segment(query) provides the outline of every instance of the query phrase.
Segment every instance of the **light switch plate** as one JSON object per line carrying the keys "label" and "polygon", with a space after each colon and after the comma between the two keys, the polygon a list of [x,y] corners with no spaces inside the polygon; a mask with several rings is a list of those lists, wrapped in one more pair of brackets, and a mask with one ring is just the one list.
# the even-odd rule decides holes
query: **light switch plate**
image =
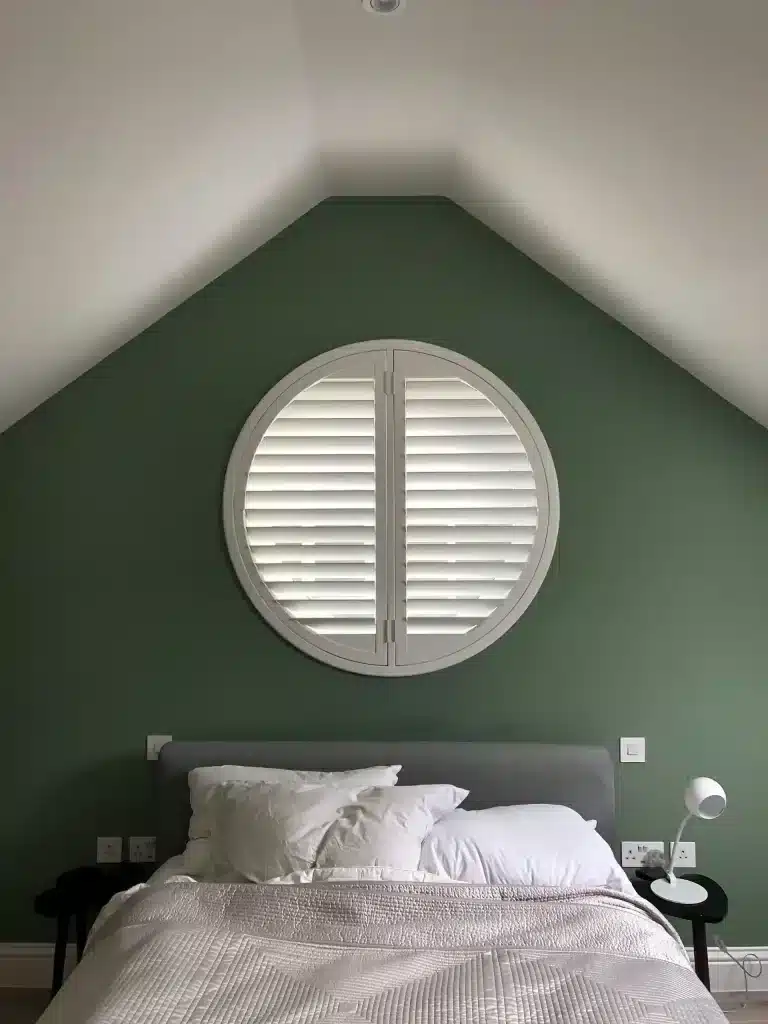
{"label": "light switch plate", "polygon": [[146,742],[146,756],[147,760],[154,761],[158,760],[159,750],[167,743],[171,742],[173,737],[169,735],[148,735]]}
{"label": "light switch plate", "polygon": [[644,737],[622,737],[620,740],[620,760],[623,762],[646,762],[646,741]]}
{"label": "light switch plate", "polygon": [[101,836],[97,838],[97,863],[120,863],[122,859],[122,837],[109,836],[107,837]]}

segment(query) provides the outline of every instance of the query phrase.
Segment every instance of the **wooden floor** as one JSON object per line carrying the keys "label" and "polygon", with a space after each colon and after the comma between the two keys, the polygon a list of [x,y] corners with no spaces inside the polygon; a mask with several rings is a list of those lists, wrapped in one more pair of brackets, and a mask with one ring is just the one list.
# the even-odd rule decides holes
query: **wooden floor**
{"label": "wooden floor", "polygon": [[747,1006],[743,1009],[743,995],[736,995],[718,994],[716,998],[727,1014],[727,1019],[735,1024],[768,1024],[768,996],[763,991],[750,998]]}
{"label": "wooden floor", "polygon": [[34,1024],[48,1003],[48,992],[40,989],[0,989],[0,1023],[5,1024]]}
{"label": "wooden floor", "polygon": [[[10,989],[0,989],[0,1023],[5,1024],[34,1024],[47,1004],[48,999],[47,992],[40,990]],[[742,998],[738,996],[718,995],[718,1001],[728,1013],[728,1020],[734,1024],[768,1024],[768,996],[764,993],[760,993],[752,999],[746,1009],[741,1008]]]}

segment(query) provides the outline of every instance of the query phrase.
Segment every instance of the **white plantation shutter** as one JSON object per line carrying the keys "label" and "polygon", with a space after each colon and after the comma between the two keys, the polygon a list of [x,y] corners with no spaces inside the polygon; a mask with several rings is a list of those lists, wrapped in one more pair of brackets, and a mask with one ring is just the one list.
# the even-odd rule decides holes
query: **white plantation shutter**
{"label": "white plantation shutter", "polygon": [[377,542],[377,533],[385,537],[385,431],[376,435],[379,421],[386,428],[383,354],[371,353],[364,356],[326,359],[314,373],[303,367],[266,396],[242,430],[229,464],[225,494],[225,530],[234,565],[247,592],[267,620],[290,641],[313,655],[354,670],[364,665],[384,668],[389,652],[379,625],[379,605],[386,609],[385,564],[386,544]]}
{"label": "white plantation shutter", "polygon": [[249,596],[272,625],[299,648],[335,665],[367,674],[415,674],[454,663],[484,648],[509,628],[531,602],[551,562],[558,525],[557,481],[546,445],[528,411],[498,379],[467,359],[431,345],[403,342],[371,343],[343,348],[302,366],[268,394],[243,428],[230,461],[225,496],[225,529],[232,559]]}
{"label": "white plantation shutter", "polygon": [[502,412],[474,387],[459,378],[405,378],[405,452],[406,498],[405,533],[407,634],[464,634],[484,621],[506,599],[529,558],[536,534],[538,507],[533,470],[520,438]]}
{"label": "white plantation shutter", "polygon": [[375,550],[375,379],[334,377],[321,379],[300,392],[273,419],[258,444],[249,469],[245,497],[245,529],[250,554],[271,595],[292,618],[317,634],[331,636],[374,635],[376,631]]}
{"label": "white plantation shutter", "polygon": [[550,524],[547,480],[534,440],[519,413],[489,375],[476,374],[460,359],[398,349],[394,353],[395,420],[403,426],[398,433],[397,474],[398,584],[396,661],[401,667],[452,661],[459,651],[465,656],[487,645],[523,612],[514,608],[526,595],[545,546]]}

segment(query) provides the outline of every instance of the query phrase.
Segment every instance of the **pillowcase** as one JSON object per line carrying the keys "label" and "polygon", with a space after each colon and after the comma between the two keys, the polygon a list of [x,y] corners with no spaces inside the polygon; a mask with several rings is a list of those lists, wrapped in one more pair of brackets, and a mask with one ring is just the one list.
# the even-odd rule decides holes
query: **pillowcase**
{"label": "pillowcase", "polygon": [[245,785],[267,782],[299,785],[326,782],[356,785],[359,791],[370,785],[396,785],[400,765],[370,768],[356,768],[349,771],[334,772],[326,771],[301,771],[289,768],[264,768],[247,765],[212,765],[191,770],[188,775],[190,814],[188,835],[189,840],[184,851],[184,872],[212,881],[226,876],[216,864],[212,842],[216,821],[215,799],[222,786],[235,782]]}
{"label": "pillowcase", "polygon": [[306,771],[263,767],[222,765],[199,767],[189,772],[188,778],[192,816],[190,820],[188,834],[190,839],[210,838],[214,824],[214,811],[211,802],[217,789],[224,785],[235,782],[246,784],[265,783],[296,785],[326,783],[359,785],[359,789],[375,786],[395,786],[401,766],[382,766],[339,772]]}
{"label": "pillowcase", "polygon": [[267,783],[292,785],[319,784],[338,784],[358,790],[377,785],[396,785],[401,765],[381,766],[337,772],[305,771],[262,767],[222,765],[196,768],[189,772],[188,779],[192,812],[188,830],[189,839],[184,854],[184,873],[210,880],[228,878],[225,865],[218,863],[212,842],[216,825],[216,796],[223,787],[236,783],[242,786]]}
{"label": "pillowcase", "polygon": [[258,882],[312,869],[321,843],[327,832],[356,795],[356,791],[337,786],[310,785],[296,786],[262,783],[246,786],[235,783],[222,788],[218,796],[218,820],[213,846],[213,858],[216,872],[221,875],[230,866],[242,878]]}
{"label": "pillowcase", "polygon": [[607,886],[626,890],[628,880],[608,845],[595,831],[594,822],[588,822],[570,808],[554,805],[518,805],[473,811],[457,810],[436,824],[422,845],[419,868],[458,881],[471,883],[525,886]]}
{"label": "pillowcase", "polygon": [[344,810],[343,816],[332,825],[321,846],[317,859],[317,868],[360,867],[376,866],[409,871],[418,870],[422,842],[435,823],[455,809],[468,796],[468,791],[447,784],[397,787],[376,787],[360,793],[355,802]]}

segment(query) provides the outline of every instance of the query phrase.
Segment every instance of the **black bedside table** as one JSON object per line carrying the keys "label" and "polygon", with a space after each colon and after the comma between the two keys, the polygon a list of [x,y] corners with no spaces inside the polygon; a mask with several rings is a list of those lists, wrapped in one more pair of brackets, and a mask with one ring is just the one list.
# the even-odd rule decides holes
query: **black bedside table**
{"label": "black bedside table", "polygon": [[39,894],[34,901],[35,912],[47,918],[56,918],[57,925],[51,993],[51,999],[62,985],[70,921],[74,916],[77,954],[78,963],[82,956],[89,928],[98,913],[114,894],[146,880],[155,866],[145,864],[119,863],[78,867],[59,876],[54,887]]}
{"label": "black bedside table", "polygon": [[690,921],[692,924],[695,971],[708,990],[710,985],[706,924],[720,923],[728,914],[728,901],[726,893],[714,880],[704,875],[693,873],[687,873],[679,876],[697,883],[707,890],[707,899],[697,904],[685,904],[668,901],[653,893],[650,881],[638,877],[632,878],[632,883],[637,893],[666,916]]}

